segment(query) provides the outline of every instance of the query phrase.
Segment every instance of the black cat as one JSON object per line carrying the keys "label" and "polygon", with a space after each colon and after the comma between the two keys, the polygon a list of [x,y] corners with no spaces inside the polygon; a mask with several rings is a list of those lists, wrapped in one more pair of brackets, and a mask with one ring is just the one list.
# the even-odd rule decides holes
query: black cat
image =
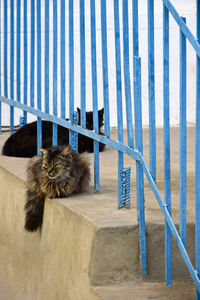
{"label": "black cat", "polygon": [[[37,154],[37,121],[27,124],[18,130],[12,135],[7,139],[3,147],[2,153],[3,155],[19,157],[32,157]],[[52,122],[44,120],[42,122],[42,147],[46,149],[52,146],[52,133],[53,129]],[[89,152],[93,152],[93,140],[83,135],[79,134],[78,137],[78,153]],[[63,127],[58,125],[58,145],[69,145],[69,129]],[[93,131],[93,111],[89,112],[86,112],[86,128]],[[104,113],[104,109],[98,110],[99,128],[99,132],[101,135],[100,129],[103,125]],[[106,145],[103,144],[99,143],[99,151],[103,151]],[[77,108],[78,112],[78,123],[80,126],[80,110],[81,109]]]}

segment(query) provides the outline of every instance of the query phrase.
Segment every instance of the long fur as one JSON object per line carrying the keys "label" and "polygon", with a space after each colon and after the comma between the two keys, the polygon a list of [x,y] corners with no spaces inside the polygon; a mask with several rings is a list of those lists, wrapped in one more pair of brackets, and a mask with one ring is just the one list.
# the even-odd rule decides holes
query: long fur
{"label": "long fur", "polygon": [[78,193],[88,188],[90,177],[90,172],[88,163],[84,157],[73,150],[72,150],[70,146],[64,147],[59,146],[40,150],[44,153],[42,157],[33,157],[30,161],[27,171],[27,197],[25,207],[25,229],[28,231],[34,231],[41,227],[43,220],[44,201],[46,196],[50,198],[62,197],[66,197],[74,193]]}
{"label": "long fur", "polygon": [[[24,157],[32,157],[37,155],[37,121],[27,124],[18,130],[6,140],[3,147],[2,154],[7,156]],[[46,149],[52,146],[52,137],[53,127],[52,122],[44,120],[42,122],[42,147]],[[78,153],[89,152],[93,152],[93,140],[83,135],[78,134]],[[68,129],[58,125],[58,145],[69,145],[69,131]],[[93,131],[93,112],[86,112],[86,128]],[[98,110],[99,129],[99,133],[103,134],[100,129],[103,125],[104,113],[104,109]],[[103,144],[99,143],[99,151],[103,151],[106,145]],[[80,126],[81,112],[77,107],[79,118],[78,123]]]}

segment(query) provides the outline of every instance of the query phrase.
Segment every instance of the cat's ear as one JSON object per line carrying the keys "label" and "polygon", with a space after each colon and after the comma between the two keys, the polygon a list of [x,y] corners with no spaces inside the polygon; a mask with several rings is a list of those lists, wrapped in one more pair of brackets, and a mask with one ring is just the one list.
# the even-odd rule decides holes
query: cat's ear
{"label": "cat's ear", "polygon": [[72,149],[70,145],[69,145],[63,149],[61,153],[61,155],[65,157],[69,160],[72,161]]}
{"label": "cat's ear", "polygon": [[48,151],[46,149],[40,148],[41,153],[42,151],[43,156],[47,155]]}
{"label": "cat's ear", "polygon": [[80,124],[81,115],[81,111],[79,107],[77,107],[78,117],[78,124]]}
{"label": "cat's ear", "polygon": [[102,108],[102,109],[98,111],[99,117],[101,117],[102,118],[104,114],[104,108]]}
{"label": "cat's ear", "polygon": [[66,155],[72,152],[72,149],[70,145],[69,145],[62,150],[62,154]]}

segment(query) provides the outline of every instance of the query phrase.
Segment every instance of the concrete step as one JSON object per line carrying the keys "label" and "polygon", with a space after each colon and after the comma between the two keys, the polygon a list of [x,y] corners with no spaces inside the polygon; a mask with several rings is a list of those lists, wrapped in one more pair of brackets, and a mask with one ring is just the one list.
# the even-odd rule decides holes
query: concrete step
{"label": "concrete step", "polygon": [[[117,154],[114,150],[108,149],[100,154],[100,167],[101,189],[99,193],[93,193],[92,184],[90,192],[61,199],[46,199],[42,231],[31,234],[24,231],[23,227],[24,219],[25,188],[27,159],[0,156],[0,209],[2,213],[0,217],[0,281],[6,279],[8,285],[12,287],[17,299],[60,300],[66,300],[131,299],[178,299],[181,294],[183,300],[195,298],[195,289],[175,243],[173,240],[173,277],[175,281],[172,288],[165,287],[164,280],[165,273],[164,242],[164,219],[154,196],[145,179],[146,230],[148,275],[142,279],[140,269],[139,236],[136,205],[135,162],[130,157],[125,157],[125,166],[132,168],[131,187],[131,201],[132,205],[130,209],[117,209]],[[193,152],[194,129],[190,127],[188,137],[191,148],[188,164],[189,177],[188,184],[188,226],[187,249],[193,263],[195,258],[194,249],[194,192],[193,187],[194,183]],[[172,197],[173,219],[178,229],[178,198],[178,151],[173,151],[172,156]],[[158,129],[157,134],[158,157],[157,164],[158,174],[156,183],[163,195],[163,180],[162,131]],[[148,158],[148,132],[144,129],[144,155]],[[171,135],[171,144],[178,147],[177,140],[177,129],[173,128]],[[0,146],[5,141],[7,135],[3,133],[0,137]],[[93,154],[88,155],[93,170]],[[116,139],[116,130],[112,130],[112,137]]]}
{"label": "concrete step", "polygon": [[170,300],[195,300],[195,290],[193,286],[192,288],[190,283],[178,281],[174,281],[172,287],[166,287],[165,283],[135,282],[131,282],[119,285],[107,286],[103,286],[95,287],[94,289],[97,294],[105,300]]}

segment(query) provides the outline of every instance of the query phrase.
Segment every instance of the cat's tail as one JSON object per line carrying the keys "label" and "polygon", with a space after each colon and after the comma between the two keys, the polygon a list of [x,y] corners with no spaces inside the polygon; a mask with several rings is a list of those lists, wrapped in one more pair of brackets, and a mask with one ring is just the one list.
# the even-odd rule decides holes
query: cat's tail
{"label": "cat's tail", "polygon": [[45,198],[44,194],[36,195],[29,190],[27,190],[27,198],[26,203],[24,208],[25,210],[25,224],[24,226],[27,231],[31,231],[31,232],[35,231],[42,226],[43,218],[44,204]]}

